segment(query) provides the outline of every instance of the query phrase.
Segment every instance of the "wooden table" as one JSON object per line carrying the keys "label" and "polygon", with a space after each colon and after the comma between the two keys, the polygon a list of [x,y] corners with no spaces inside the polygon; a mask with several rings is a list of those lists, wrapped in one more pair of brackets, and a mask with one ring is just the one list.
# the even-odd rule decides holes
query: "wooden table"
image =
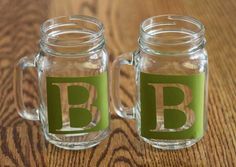
{"label": "wooden table", "polygon": [[[0,7],[0,166],[51,166],[56,167],[67,166],[74,167],[89,166],[93,167],[120,166],[227,166],[236,167],[236,0],[230,0],[66,0],[0,0]],[[39,30],[40,24],[48,18],[56,16],[78,14],[94,16],[103,21],[105,26],[105,34],[111,62],[121,53],[134,50],[137,46],[137,39],[139,32],[139,25],[144,18],[167,13],[173,13],[194,16],[203,22],[206,27],[207,48],[209,56],[209,66],[210,70],[209,81],[208,130],[203,140],[190,148],[177,151],[163,151],[154,148],[140,140],[135,129],[135,122],[119,118],[111,107],[112,116],[110,136],[98,146],[91,149],[80,151],[68,151],[60,149],[46,142],[41,132],[39,122],[28,121],[18,117],[13,90],[13,64],[22,56],[33,54],[38,50]],[[25,73],[24,86],[24,99],[28,107],[37,106],[37,78],[34,70],[30,70]],[[133,75],[131,68],[122,71],[123,76],[121,88],[122,99],[125,105],[132,105],[134,92]]]}

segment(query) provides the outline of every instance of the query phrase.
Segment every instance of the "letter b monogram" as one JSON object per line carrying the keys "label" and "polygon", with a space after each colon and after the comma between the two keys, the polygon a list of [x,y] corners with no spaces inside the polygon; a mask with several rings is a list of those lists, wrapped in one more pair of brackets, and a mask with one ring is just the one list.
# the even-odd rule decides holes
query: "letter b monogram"
{"label": "letter b monogram", "polygon": [[[193,125],[195,118],[194,113],[191,108],[188,107],[192,100],[192,93],[191,89],[187,86],[182,84],[168,84],[156,83],[154,84],[148,84],[155,88],[156,106],[157,117],[156,118],[156,123],[157,125],[154,131],[165,131],[169,129],[174,129],[177,131],[181,131],[180,127],[190,127]],[[170,118],[175,116],[175,119]]]}
{"label": "letter b monogram", "polygon": [[47,105],[48,117],[49,133],[61,134],[82,133],[93,131],[103,130],[108,127],[108,102],[107,81],[107,77],[106,72],[97,76],[89,77],[69,78],[71,77],[47,77]]}
{"label": "letter b monogram", "polygon": [[[92,118],[92,114],[90,113],[99,112],[96,106],[93,105],[93,104],[97,97],[97,92],[94,86],[90,84],[86,83],[56,83],[52,85],[58,86],[57,87],[59,88],[61,101],[64,100],[61,104],[62,109],[66,111],[62,111],[66,114],[62,114],[62,119],[62,120],[66,120],[69,117],[70,127],[75,128],[79,128],[86,127],[93,119],[95,123],[96,122],[96,118]],[[57,89],[56,87],[54,88]]]}
{"label": "letter b monogram", "polygon": [[204,99],[201,97],[204,97],[204,81],[205,77],[203,73],[191,75],[159,75],[144,73],[140,73],[140,86],[141,128],[141,135],[149,139],[172,139],[176,140],[181,139],[186,139],[197,138],[202,136],[204,131],[203,127],[204,127],[203,121],[204,117]]}

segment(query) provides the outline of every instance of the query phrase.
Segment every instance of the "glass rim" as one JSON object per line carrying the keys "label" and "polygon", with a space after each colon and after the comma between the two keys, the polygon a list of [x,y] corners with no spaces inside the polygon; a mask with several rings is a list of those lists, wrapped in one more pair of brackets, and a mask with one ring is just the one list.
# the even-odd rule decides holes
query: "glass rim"
{"label": "glass rim", "polygon": [[159,38],[156,36],[147,32],[146,30],[151,27],[152,24],[155,23],[158,25],[158,19],[162,19],[165,18],[166,23],[160,23],[159,26],[170,25],[176,25],[175,21],[183,21],[189,24],[191,24],[197,27],[199,31],[195,31],[191,33],[191,40],[190,37],[186,35],[187,36],[176,37],[172,40],[187,40],[187,42],[191,42],[193,39],[197,39],[203,37],[204,37],[205,29],[204,25],[197,19],[193,17],[189,16],[180,15],[176,14],[163,14],[165,15],[161,15],[150,17],[146,19],[141,23],[140,28],[140,33],[141,31],[140,37],[141,39],[143,35],[144,36],[158,40],[159,43],[162,43],[163,38]]}
{"label": "glass rim", "polygon": [[[101,21],[94,17],[82,15],[73,15],[69,16],[60,16],[48,19],[45,21],[43,23],[40,27],[41,38],[41,42],[54,46],[61,46],[61,45],[49,43],[45,41],[45,36],[49,35],[46,33],[50,30],[52,30],[61,26],[74,25],[76,25],[76,23],[71,22],[70,24],[69,21],[75,21],[73,20],[86,22],[92,24],[96,27],[97,27],[97,31],[93,33],[84,35],[83,38],[84,39],[90,39],[90,40],[80,43],[78,43],[74,46],[81,45],[82,45],[93,42],[93,40],[96,40],[100,38],[101,37],[103,37],[104,29],[103,23]],[[50,40],[54,38],[50,36]],[[66,22],[67,21],[69,22]]]}

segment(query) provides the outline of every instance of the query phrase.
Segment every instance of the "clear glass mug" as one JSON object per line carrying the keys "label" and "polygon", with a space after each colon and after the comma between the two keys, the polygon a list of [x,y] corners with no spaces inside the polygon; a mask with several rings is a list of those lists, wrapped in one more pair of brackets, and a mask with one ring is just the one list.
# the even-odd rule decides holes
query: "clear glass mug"
{"label": "clear glass mug", "polygon": [[[206,129],[207,121],[207,105],[208,63],[207,54],[205,48],[204,25],[192,17],[173,15],[163,15],[146,19],[141,25],[140,30],[139,45],[139,49],[133,53],[128,53],[120,56],[113,62],[112,69],[112,83],[111,96],[116,113],[120,116],[126,118],[135,118],[137,122],[137,129],[139,134],[142,139],[156,148],[165,149],[178,149],[188,147],[194,144],[202,138]],[[136,101],[134,107],[130,108],[124,107],[121,103],[119,96],[119,83],[120,67],[125,64],[133,66],[135,71],[136,89]]]}
{"label": "clear glass mug", "polygon": [[[50,19],[42,24],[41,29],[40,52],[34,57],[24,57],[20,59],[15,68],[15,80],[14,87],[16,95],[16,99],[19,113],[21,117],[31,120],[40,120],[42,125],[43,132],[47,140],[59,147],[66,149],[83,149],[95,146],[101,142],[104,138],[108,136],[109,128],[109,117],[108,72],[108,55],[105,46],[103,32],[103,24],[95,18],[84,16],[71,16],[69,17],[61,17]],[[27,109],[24,105],[22,93],[22,78],[23,70],[29,67],[33,67],[37,69],[38,75],[38,81],[40,100],[40,106],[34,110]]]}

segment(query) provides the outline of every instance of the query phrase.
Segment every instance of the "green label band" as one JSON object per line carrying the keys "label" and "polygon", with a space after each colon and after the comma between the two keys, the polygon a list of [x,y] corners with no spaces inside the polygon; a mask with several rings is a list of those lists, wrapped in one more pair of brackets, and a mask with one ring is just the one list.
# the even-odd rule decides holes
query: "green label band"
{"label": "green label band", "polygon": [[145,73],[141,73],[140,84],[140,91],[141,113],[141,136],[150,139],[173,139],[171,140],[200,138],[204,132],[204,94],[205,74],[203,73],[192,75],[157,75]]}
{"label": "green label band", "polygon": [[99,75],[90,77],[47,77],[47,101],[48,123],[50,133],[59,134],[68,134],[83,133],[95,131],[103,130],[107,128],[109,124],[108,92],[107,75],[107,71]]}

